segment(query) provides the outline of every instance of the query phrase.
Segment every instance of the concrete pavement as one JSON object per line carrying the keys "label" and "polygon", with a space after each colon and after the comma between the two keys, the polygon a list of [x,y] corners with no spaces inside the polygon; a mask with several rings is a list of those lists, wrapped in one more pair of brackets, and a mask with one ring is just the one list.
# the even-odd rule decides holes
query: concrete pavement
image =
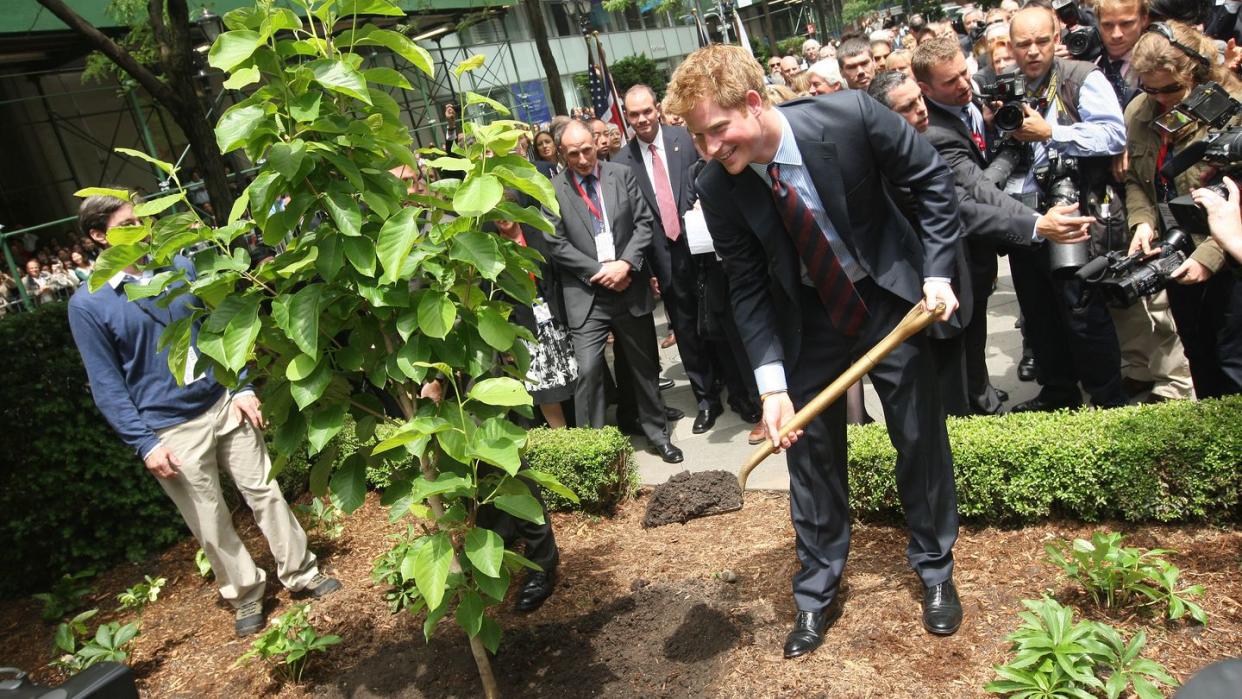
{"label": "concrete pavement", "polygon": [[[737,414],[727,409],[712,430],[700,435],[692,434],[692,426],[697,407],[675,346],[660,351],[665,376],[674,380],[677,385],[663,393],[666,403],[685,412],[687,417],[672,425],[672,442],[683,450],[686,459],[680,464],[665,464],[659,456],[646,451],[648,441],[641,437],[633,437],[641,482],[656,486],[680,471],[726,470],[736,472],[755,448],[747,443],[746,436],[752,426],[743,422]],[[989,327],[987,361],[993,385],[1009,393],[1008,406],[1033,398],[1039,389],[1036,383],[1017,381],[1016,366],[1021,356],[1021,335],[1014,325],[1019,312],[1006,258],[1001,257],[997,288],[990,300],[988,309]],[[789,484],[784,454],[771,456],[755,469],[748,481],[748,487],[756,489],[788,489]],[[868,413],[878,421],[883,421],[883,413],[877,396],[869,382],[865,382],[865,397]],[[657,336],[662,339],[667,333],[667,325],[661,306],[657,311]]]}

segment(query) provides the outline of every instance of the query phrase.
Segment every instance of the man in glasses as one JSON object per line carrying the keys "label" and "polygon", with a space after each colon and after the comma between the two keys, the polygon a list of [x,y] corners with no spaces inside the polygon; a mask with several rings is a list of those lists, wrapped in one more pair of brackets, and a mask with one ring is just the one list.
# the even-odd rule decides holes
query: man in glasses
{"label": "man in glasses", "polygon": [[[1039,106],[1024,105],[1025,118],[1010,137],[1031,147],[1031,165],[1009,179],[1005,191],[1040,212],[1059,200],[1052,193],[1070,182],[1073,199],[1082,203],[1078,214],[1094,217],[1088,254],[1102,254],[1110,237],[1125,237],[1125,219],[1117,214],[1125,193],[1113,184],[1112,159],[1125,149],[1125,130],[1121,107],[1108,78],[1091,63],[1055,58],[1059,25],[1053,10],[1029,5],[1013,15],[1009,35],[1018,66],[1025,79],[1027,99]],[[1112,320],[1101,296],[1084,294],[1082,284],[1072,276],[1072,269],[1052,273],[1054,250],[1052,244],[1043,244],[1032,250],[1015,250],[1010,257],[1012,277],[1026,324],[1025,333],[1034,353],[1041,390],[1036,397],[1013,407],[1014,412],[1043,411],[1081,406],[1080,383],[1097,407],[1112,407],[1126,403],[1120,371],[1120,349]]]}
{"label": "man in glasses", "polygon": [[784,85],[785,83],[781,68],[782,56],[772,56],[768,61],[768,73],[765,77],[765,83],[775,85]]}

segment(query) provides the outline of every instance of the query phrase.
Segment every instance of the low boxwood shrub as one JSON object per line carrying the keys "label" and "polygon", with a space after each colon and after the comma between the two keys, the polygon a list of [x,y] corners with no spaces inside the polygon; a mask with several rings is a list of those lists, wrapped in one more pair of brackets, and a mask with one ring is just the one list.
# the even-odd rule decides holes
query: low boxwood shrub
{"label": "low boxwood shrub", "polygon": [[543,493],[548,508],[552,510],[582,509],[589,512],[604,513],[611,512],[617,505],[633,495],[638,485],[638,479],[631,441],[614,426],[601,429],[581,428],[557,429],[539,428],[530,431],[528,445],[525,457],[532,468],[550,473],[580,497],[580,504],[576,505],[564,498],[548,491]]}
{"label": "low boxwood shrub", "polygon": [[[1116,409],[949,419],[948,430],[954,458],[959,510],[964,519],[983,523],[1020,524],[1057,516],[1095,522],[1102,520],[1177,522],[1237,519],[1242,485],[1242,396],[1215,400],[1181,401]],[[895,454],[883,425],[849,428],[850,493],[855,515],[867,517],[901,516],[894,474]]]}

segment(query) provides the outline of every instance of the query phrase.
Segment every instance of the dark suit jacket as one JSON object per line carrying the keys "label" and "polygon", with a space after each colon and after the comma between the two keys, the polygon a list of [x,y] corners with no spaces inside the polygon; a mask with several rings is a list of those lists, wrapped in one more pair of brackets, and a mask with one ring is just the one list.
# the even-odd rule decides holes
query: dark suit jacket
{"label": "dark suit jacket", "polygon": [[[582,327],[598,295],[615,293],[589,281],[603,266],[598,261],[593,218],[571,178],[572,170],[568,168],[554,178],[553,185],[557,195],[561,216],[556,221],[556,235],[546,237],[547,256],[556,264],[561,282],[566,315],[570,329]],[[653,216],[642,195],[629,167],[600,160],[599,167],[601,181],[600,192],[616,245],[615,258],[629,262],[632,267],[630,285],[620,294],[632,314],[636,316],[652,312],[654,308],[654,297],[650,288],[650,270],[645,253],[651,243]]]}
{"label": "dark suit jacket", "polygon": [[[921,301],[924,277],[954,277],[955,244],[960,232],[952,173],[933,148],[901,118],[859,90],[848,90],[829,95],[791,101],[779,106],[791,124],[794,137],[831,223],[874,283],[912,304]],[[800,258],[776,208],[769,186],[749,167],[732,176],[716,161],[705,166],[697,181],[705,217],[729,279],[738,328],[753,367],[784,360],[787,368],[795,366],[801,343]],[[885,191],[884,182],[911,189],[922,236],[912,228]]]}
{"label": "dark suit jacket", "polygon": [[[630,167],[654,217],[651,269],[663,287],[668,288],[673,282],[672,259],[669,247],[670,243],[664,230],[653,184],[647,174],[641,149],[647,147],[636,137],[618,154],[613,162]],[[690,170],[699,158],[691,137],[685,127],[662,125],[658,137],[663,141],[665,162],[679,218],[695,204],[696,194]]]}
{"label": "dark suit jacket", "polygon": [[961,212],[966,234],[972,238],[985,237],[997,243],[1024,247],[1032,244],[1031,237],[1038,214],[1008,195],[983,173],[988,163],[987,155],[981,151],[962,120],[928,100],[926,104],[930,123],[923,135],[951,167],[956,180],[973,200],[971,206],[963,206]]}

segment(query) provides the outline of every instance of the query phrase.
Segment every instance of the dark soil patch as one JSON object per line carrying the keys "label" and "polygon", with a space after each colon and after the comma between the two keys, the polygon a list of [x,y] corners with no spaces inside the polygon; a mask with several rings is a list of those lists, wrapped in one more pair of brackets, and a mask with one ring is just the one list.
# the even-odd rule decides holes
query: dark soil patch
{"label": "dark soil patch", "polygon": [[656,487],[651,495],[643,522],[643,527],[650,528],[676,523],[684,523],[695,518],[737,510],[742,506],[742,493],[735,474],[718,470],[692,473],[684,471],[671,477],[667,482]]}
{"label": "dark soil patch", "polygon": [[[906,534],[901,528],[857,523],[842,589],[843,612],[816,653],[793,662],[781,658],[781,645],[794,614],[789,581],[797,567],[786,494],[750,492],[742,511],[687,522],[685,526],[642,529],[646,498],[623,505],[612,519],[557,514],[552,519],[563,554],[556,594],[533,615],[514,615],[509,604],[495,609],[505,636],[493,663],[505,697],[986,697],[982,688],[1009,654],[1004,638],[1017,627],[1021,601],[1048,592],[1076,609],[1077,617],[1104,620],[1131,635],[1142,629],[1149,639],[1144,655],[1163,663],[1181,680],[1215,660],[1242,655],[1242,532],[1231,529],[1056,522],[1017,530],[963,527],[956,548],[956,580],[967,615],[961,631],[949,638],[931,637],[920,628],[920,585],[905,563]],[[93,603],[112,614],[116,594],[148,574],[165,575],[170,580],[161,599],[146,610],[131,662],[145,697],[436,698],[482,696],[464,635],[446,619],[428,644],[422,637],[422,617],[390,614],[370,574],[371,561],[389,546],[385,536],[400,530],[371,493],[364,507],[347,520],[344,536],[335,542],[312,542],[326,568],[342,580],[346,588],[311,607],[316,628],[344,639],[330,654],[314,658],[301,685],[279,684],[262,663],[231,667],[250,643],[233,638],[231,613],[218,599],[214,586],[194,573],[192,542],[184,542],[145,564],[121,566],[98,577]],[[1054,538],[1084,537],[1104,529],[1122,530],[1135,545],[1169,547],[1187,585],[1204,584],[1208,627],[1133,613],[1102,614],[1042,560],[1043,544]],[[0,602],[0,663],[33,669],[36,680],[52,685],[62,679],[48,669],[52,629],[38,620],[38,604],[28,599]],[[273,562],[249,517],[237,517],[243,537],[272,580]],[[288,593],[274,584],[268,590],[269,615],[281,614],[292,603]]]}

